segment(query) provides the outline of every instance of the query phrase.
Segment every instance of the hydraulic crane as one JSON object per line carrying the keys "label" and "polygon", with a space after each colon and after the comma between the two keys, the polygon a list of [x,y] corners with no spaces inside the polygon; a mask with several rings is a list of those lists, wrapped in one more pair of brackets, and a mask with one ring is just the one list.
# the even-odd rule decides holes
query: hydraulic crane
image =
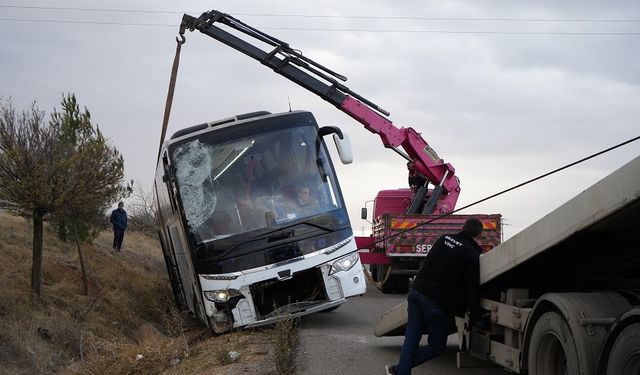
{"label": "hydraulic crane", "polygon": [[[325,67],[303,55],[301,51],[293,48],[287,43],[256,29],[225,13],[213,10],[196,17],[184,14],[180,28],[180,36],[184,39],[185,30],[197,30],[256,60],[281,75],[322,98],[362,124],[366,129],[380,137],[385,147],[392,149],[407,160],[410,175],[423,177],[420,181],[425,181],[413,198],[406,212],[413,214],[445,214],[454,210],[460,191],[460,185],[453,166],[443,161],[416,130],[409,127],[397,127],[387,117],[390,113],[372,102],[356,93],[343,84],[348,78]],[[223,25],[274,48],[266,51],[247,41],[217,26],[217,24]],[[428,188],[429,183],[433,185],[433,189]]]}

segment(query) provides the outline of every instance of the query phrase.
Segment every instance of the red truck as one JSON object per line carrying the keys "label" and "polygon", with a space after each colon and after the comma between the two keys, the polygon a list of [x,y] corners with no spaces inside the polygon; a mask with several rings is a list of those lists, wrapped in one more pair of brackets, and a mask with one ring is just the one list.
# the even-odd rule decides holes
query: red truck
{"label": "red truck", "polygon": [[[408,290],[410,278],[417,273],[433,244],[440,235],[460,231],[465,221],[473,217],[482,221],[484,230],[478,242],[485,253],[502,242],[501,214],[471,214],[459,215],[407,214],[407,209],[416,198],[411,189],[381,190],[374,200],[374,208],[371,237],[356,237],[357,247],[365,250],[360,252],[362,264],[370,264],[370,275],[373,282],[383,293],[404,293]],[[362,218],[366,220],[367,210],[363,207]]]}

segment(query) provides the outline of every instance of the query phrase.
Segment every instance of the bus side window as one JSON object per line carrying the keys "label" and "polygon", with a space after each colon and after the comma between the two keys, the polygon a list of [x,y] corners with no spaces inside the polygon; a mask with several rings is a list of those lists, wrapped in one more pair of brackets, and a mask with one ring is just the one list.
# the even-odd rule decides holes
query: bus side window
{"label": "bus side window", "polygon": [[168,155],[166,151],[163,156],[163,164],[165,172],[165,176],[164,180],[166,185],[172,210],[172,212],[174,215],[177,210],[176,193],[174,189],[173,178],[173,174],[171,170],[171,166],[168,162]]}

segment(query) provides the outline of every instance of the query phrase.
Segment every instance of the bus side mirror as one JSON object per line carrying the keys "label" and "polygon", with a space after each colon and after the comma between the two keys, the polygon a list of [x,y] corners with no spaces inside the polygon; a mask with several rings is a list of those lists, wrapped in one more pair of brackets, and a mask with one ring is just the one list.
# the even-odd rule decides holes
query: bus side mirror
{"label": "bus side mirror", "polygon": [[366,220],[368,215],[367,216],[368,212],[367,214],[367,209],[368,208],[365,207],[361,208],[361,219]]}
{"label": "bus side mirror", "polygon": [[343,164],[350,164],[353,160],[353,156],[349,138],[346,133],[343,133],[338,127],[330,126],[326,126],[319,129],[319,136],[322,137],[329,134],[333,134],[334,142],[340,158]]}
{"label": "bus side mirror", "polygon": [[353,156],[349,138],[346,133],[343,133],[341,139],[338,134],[333,134],[333,137],[338,153],[343,164],[349,164],[353,162]]}

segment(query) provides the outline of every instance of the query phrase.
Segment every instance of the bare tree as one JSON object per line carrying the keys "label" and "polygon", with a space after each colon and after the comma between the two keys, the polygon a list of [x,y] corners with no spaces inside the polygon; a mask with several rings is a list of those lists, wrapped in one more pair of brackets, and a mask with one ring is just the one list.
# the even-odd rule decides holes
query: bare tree
{"label": "bare tree", "polygon": [[129,225],[132,230],[141,232],[150,236],[156,236],[158,225],[158,219],[157,202],[152,191],[147,189],[139,183],[133,183],[132,181],[133,189],[127,203],[129,214]]}

